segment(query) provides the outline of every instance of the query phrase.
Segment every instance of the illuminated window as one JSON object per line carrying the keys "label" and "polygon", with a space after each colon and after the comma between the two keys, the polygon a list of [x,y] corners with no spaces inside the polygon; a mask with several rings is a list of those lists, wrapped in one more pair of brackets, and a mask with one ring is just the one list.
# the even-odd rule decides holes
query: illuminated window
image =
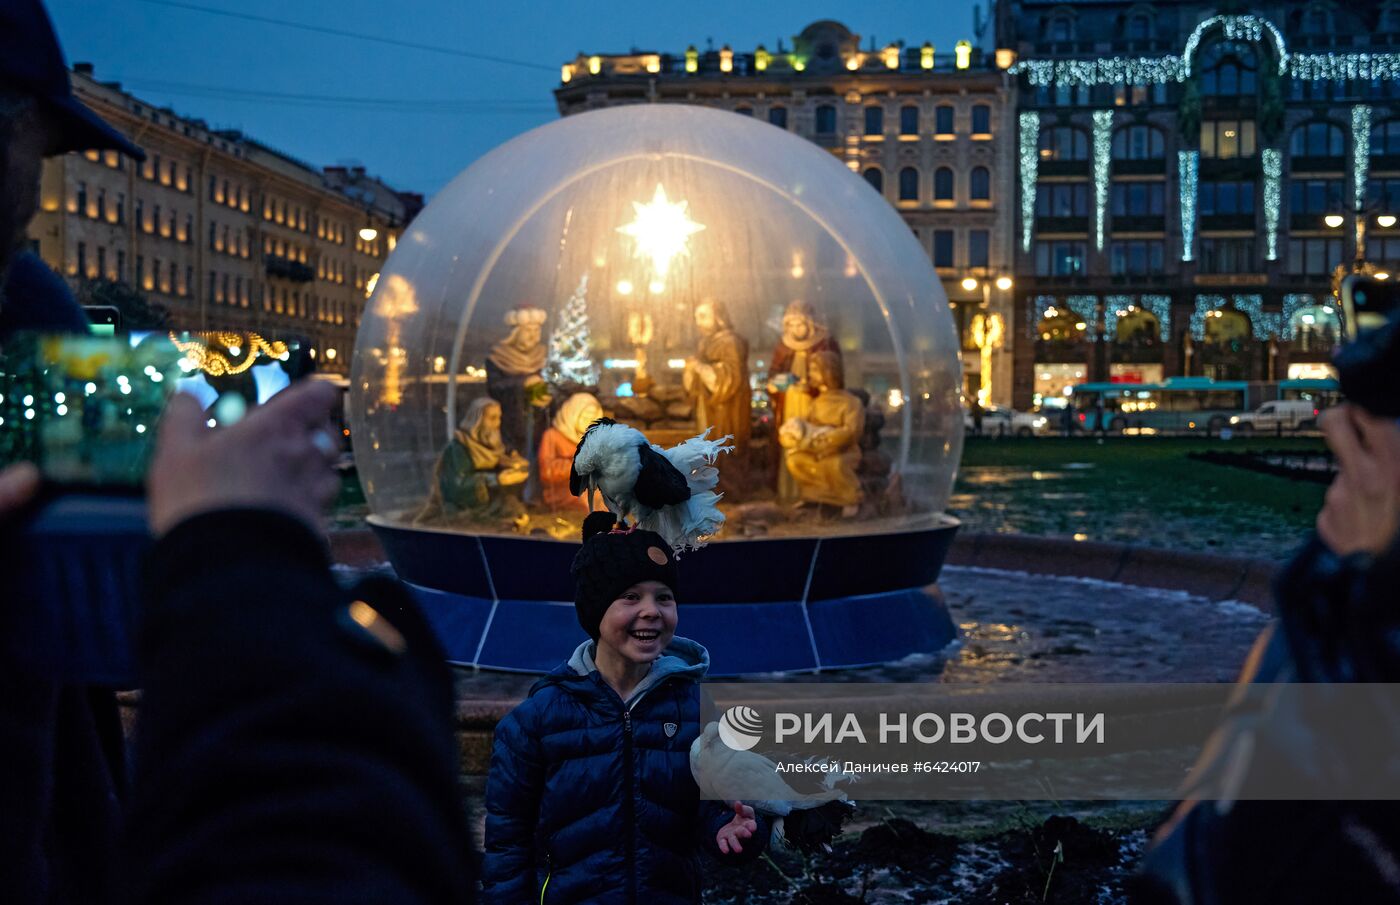
{"label": "illuminated window", "polygon": [[1252,158],[1256,154],[1255,133],[1255,122],[1248,120],[1216,120],[1202,123],[1200,153],[1202,158],[1232,159],[1239,158]]}

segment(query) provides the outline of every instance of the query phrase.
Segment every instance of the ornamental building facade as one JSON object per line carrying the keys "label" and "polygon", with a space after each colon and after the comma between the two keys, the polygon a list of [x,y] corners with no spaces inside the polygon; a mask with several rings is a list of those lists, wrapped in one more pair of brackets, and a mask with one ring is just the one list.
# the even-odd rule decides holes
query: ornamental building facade
{"label": "ornamental building facade", "polygon": [[116,84],[95,81],[91,66],[77,63],[72,74],[73,92],[87,105],[148,153],[140,164],[112,152],[73,153],[44,162],[40,210],[28,228],[33,248],[83,296],[96,280],[124,284],[169,309],[171,328],[195,331],[231,330],[310,337],[320,371],[347,375],[363,306],[382,264],[408,222],[422,205],[421,197],[397,192],[357,167],[314,168],[233,131],[222,131],[139,100]]}
{"label": "ornamental building facade", "polygon": [[670,53],[634,50],[624,54],[583,54],[563,65],[556,99],[562,116],[625,103],[692,103],[730,110],[802,136],[828,150],[896,208],[929,255],[951,303],[962,338],[966,393],[1009,404],[1013,342],[987,343],[987,335],[1010,321],[1012,298],[1006,279],[1013,265],[1015,122],[1008,95],[1010,60],[977,50],[967,41],[952,47],[866,41],[838,22],[820,21],[806,27],[791,43],[736,50],[727,46]]}
{"label": "ornamental building facade", "polygon": [[1144,382],[1186,376],[1254,380],[1322,377],[1341,326],[1332,293],[1338,269],[1392,272],[1400,258],[1400,3],[1264,2],[1245,4],[1008,0],[994,14],[997,46],[1014,51],[1017,106],[1014,344],[1013,404],[1026,408],[1085,380]]}

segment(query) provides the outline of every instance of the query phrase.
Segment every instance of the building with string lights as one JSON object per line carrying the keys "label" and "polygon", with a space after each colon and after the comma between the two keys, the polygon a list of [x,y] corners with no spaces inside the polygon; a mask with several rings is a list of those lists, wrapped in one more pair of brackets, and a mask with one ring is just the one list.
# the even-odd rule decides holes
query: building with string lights
{"label": "building with string lights", "polygon": [[1387,274],[1400,260],[1400,2],[1348,4],[1325,1],[1240,3],[1004,0],[994,14],[997,46],[1014,53],[1017,96],[1017,191],[1014,402],[1020,407],[1059,396],[1069,384],[1090,380],[1145,382],[1184,376],[1253,380],[1323,377],[1341,326],[1332,294],[1338,274],[1357,268]]}
{"label": "building with string lights", "polygon": [[148,152],[143,164],[109,152],[73,153],[44,162],[39,212],[29,227],[32,247],[86,299],[97,281],[126,285],[169,310],[171,328],[196,331],[230,330],[310,337],[320,371],[347,375],[363,305],[382,264],[423,199],[394,190],[359,167],[312,167],[238,132],[212,129],[204,123],[146,103],[114,83],[95,80],[91,65],[76,64],[72,74],[73,91],[87,105]]}
{"label": "building with string lights", "polygon": [[965,41],[947,49],[920,44],[866,42],[839,22],[819,21],[808,26],[790,42],[745,49],[691,47],[676,53],[644,51],[584,54],[564,64],[555,96],[562,116],[620,104],[693,103],[732,111],[798,134],[829,150],[888,200],[918,237],[943,283],[961,331],[967,394],[1009,404],[1013,344],[996,339],[1011,316],[1010,270],[1013,265],[1015,122],[1008,94],[1010,57],[987,54]]}

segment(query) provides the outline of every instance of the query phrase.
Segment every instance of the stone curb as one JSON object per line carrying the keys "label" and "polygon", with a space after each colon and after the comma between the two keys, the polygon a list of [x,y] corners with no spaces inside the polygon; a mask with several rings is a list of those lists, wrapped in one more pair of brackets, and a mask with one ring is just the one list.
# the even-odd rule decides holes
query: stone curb
{"label": "stone curb", "polygon": [[1269,560],[1123,544],[1082,541],[1056,537],[1004,534],[960,534],[955,540],[947,560],[948,565],[990,568],[1068,577],[1089,578],[1131,585],[1181,591],[1213,600],[1239,600],[1272,615],[1273,603],[1271,582],[1281,563]]}

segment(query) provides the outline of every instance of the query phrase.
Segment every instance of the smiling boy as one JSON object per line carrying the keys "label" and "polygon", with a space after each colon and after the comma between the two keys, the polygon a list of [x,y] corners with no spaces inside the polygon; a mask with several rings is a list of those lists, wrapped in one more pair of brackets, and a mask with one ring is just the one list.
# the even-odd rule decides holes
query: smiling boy
{"label": "smiling boy", "polygon": [[749,808],[702,801],[689,768],[689,750],[700,729],[699,683],[709,667],[708,651],[694,641],[677,636],[676,561],[668,545],[654,532],[616,532],[610,513],[592,513],[584,524],[584,545],[573,562],[578,620],[591,639],[580,644],[569,660],[534,685],[529,696],[498,725],[487,784],[483,899],[491,903],[692,903],[700,901],[699,847],[739,864],[755,858],[766,848],[770,827]]}

